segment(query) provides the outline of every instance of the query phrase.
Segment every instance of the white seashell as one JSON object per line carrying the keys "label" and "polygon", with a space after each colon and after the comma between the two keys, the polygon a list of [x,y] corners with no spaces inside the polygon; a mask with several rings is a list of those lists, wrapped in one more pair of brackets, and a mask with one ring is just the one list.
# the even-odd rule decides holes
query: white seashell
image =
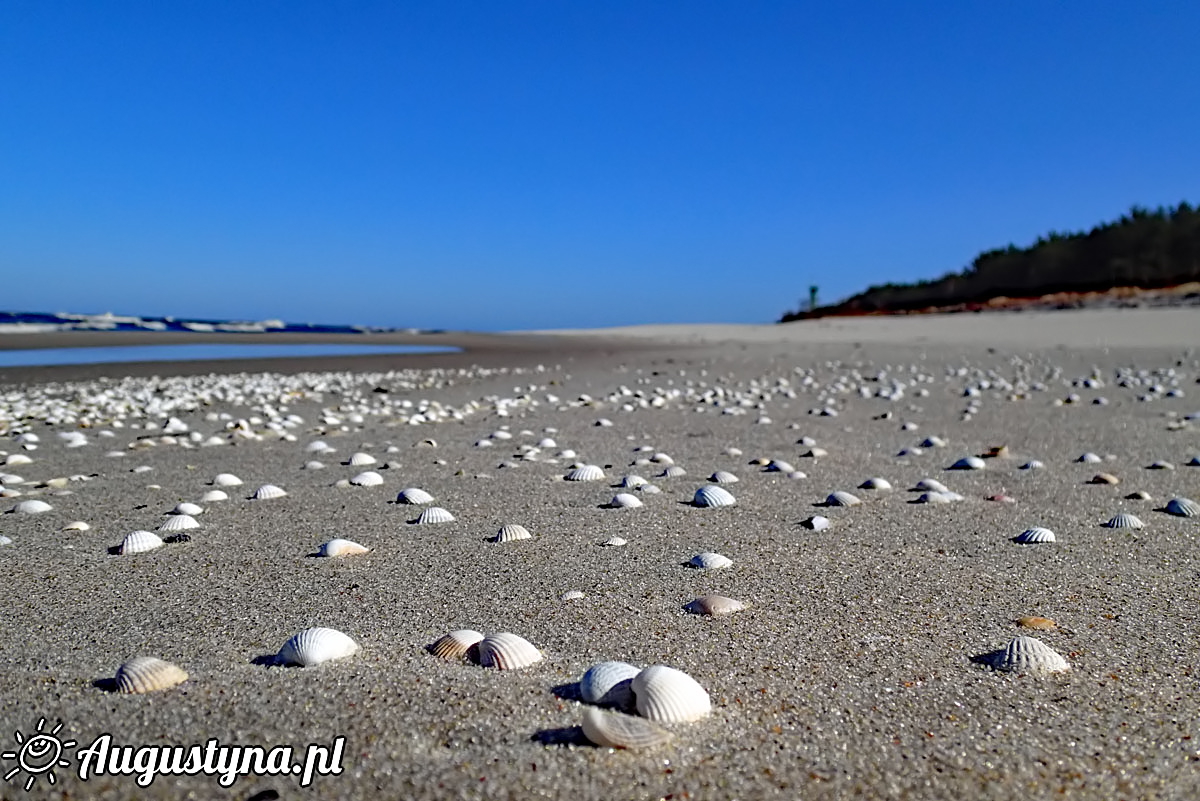
{"label": "white seashell", "polygon": [[485,667],[494,667],[501,670],[519,669],[534,664],[542,659],[542,654],[531,642],[515,634],[503,632],[486,636],[479,644],[479,663]]}
{"label": "white seashell", "polygon": [[580,696],[588,703],[621,708],[633,708],[633,695],[630,685],[634,677],[638,675],[640,669],[627,663],[616,661],[608,661],[592,665],[584,674],[579,683]]}
{"label": "white seashell", "polygon": [[709,480],[717,484],[727,484],[736,483],[740,480],[736,475],[728,471],[718,470],[710,475]]}
{"label": "white seashell", "polygon": [[657,477],[664,478],[672,478],[681,477],[686,475],[686,471],[682,466],[672,464],[665,468]]}
{"label": "white seashell", "polygon": [[816,515],[801,522],[801,525],[813,531],[821,531],[829,528],[831,524],[829,519],[823,516]]}
{"label": "white seashell", "polygon": [[661,493],[661,489],[653,484],[645,483],[634,488],[637,492],[648,495],[655,495]]}
{"label": "white seashell", "polygon": [[584,707],[581,727],[588,740],[598,746],[611,748],[642,749],[655,747],[671,741],[674,737],[670,732],[645,719],[620,713],[607,712],[595,707]]}
{"label": "white seashell", "polygon": [[1091,452],[1085,452],[1085,453],[1076,458],[1074,462],[1081,463],[1099,463],[1103,461],[1099,455]]}
{"label": "white seashell", "polygon": [[1147,466],[1147,469],[1156,470],[1175,470],[1175,464],[1162,460],[1158,460]]}
{"label": "white seashell", "polygon": [[286,491],[279,487],[271,484],[266,484],[261,486],[252,494],[251,499],[257,500],[272,499],[283,497],[287,495]]}
{"label": "white seashell", "polygon": [[715,485],[705,485],[696,490],[693,500],[694,506],[712,508],[735,505],[736,501],[733,495],[723,488]]}
{"label": "white seashell", "polygon": [[12,539],[4,535],[0,535],[0,546],[11,546],[14,542]]}
{"label": "white seashell", "polygon": [[497,534],[493,539],[494,542],[499,543],[531,539],[532,535],[525,527],[518,524],[506,524],[500,528]]}
{"label": "white seashell", "polygon": [[929,491],[943,493],[949,492],[948,487],[938,480],[930,478],[924,478],[917,482],[914,488],[920,491]]}
{"label": "white seashell", "polygon": [[775,472],[787,474],[790,473],[795,472],[795,467],[788,462],[780,460],[772,460],[765,468],[765,472]]}
{"label": "white seashell", "polygon": [[606,477],[603,469],[596,465],[583,465],[567,473],[563,478],[568,481],[593,481],[602,480]]}
{"label": "white seashell", "polygon": [[449,511],[441,507],[428,507],[422,511],[416,520],[419,525],[445,523],[456,521],[454,517]]}
{"label": "white seashell", "polygon": [[1032,674],[1040,674],[1069,671],[1069,664],[1063,656],[1036,638],[1027,636],[1018,636],[1009,642],[1002,656],[996,661],[995,666],[1001,670]]}
{"label": "white seashell", "polygon": [[1093,476],[1087,483],[1097,485],[1115,485],[1120,483],[1120,479],[1113,474],[1102,472]]}
{"label": "white seashell", "polygon": [[242,485],[243,481],[235,475],[227,473],[222,473],[215,476],[212,482],[213,485],[225,487],[238,486]]}
{"label": "white seashell", "polygon": [[29,499],[17,503],[11,511],[18,514],[40,514],[52,510],[53,507],[48,503],[39,499]]}
{"label": "white seashell", "polygon": [[818,447],[813,447],[802,455],[803,458],[820,458],[828,456],[828,452],[826,449]]}
{"label": "white seashell", "polygon": [[640,476],[634,474],[630,474],[623,477],[619,483],[619,487],[624,488],[634,488],[648,483],[646,479]]}
{"label": "white seashell", "polygon": [[317,552],[318,556],[325,557],[343,557],[365,553],[369,551],[367,547],[347,539],[341,538],[335,538],[320,545]]}
{"label": "white seashell", "polygon": [[1151,498],[1150,494],[1144,491],[1138,490],[1125,496],[1126,499],[1133,500],[1150,500]]}
{"label": "white seashell", "polygon": [[876,477],[868,479],[858,486],[859,489],[876,490],[884,491],[893,489],[891,483],[882,478]]}
{"label": "white seashell", "polygon": [[1165,507],[1166,512],[1174,516],[1189,517],[1196,517],[1200,516],[1200,504],[1188,498],[1178,497],[1170,500]]}
{"label": "white seashell", "polygon": [[669,465],[674,464],[674,459],[666,453],[658,452],[650,457],[650,461],[658,464]]}
{"label": "white seashell", "polygon": [[433,496],[425,490],[418,488],[408,488],[401,491],[397,496],[396,503],[411,505],[421,505],[431,503],[435,500]]}
{"label": "white seashell", "polygon": [[609,508],[638,508],[643,506],[643,502],[637,496],[627,493],[617,493],[609,503]]}
{"label": "white seashell", "polygon": [[382,485],[384,481],[383,477],[378,473],[374,471],[367,471],[354,476],[348,480],[351,485],[368,487]]}
{"label": "white seashell", "polygon": [[451,631],[430,645],[428,649],[431,654],[447,660],[460,660],[466,658],[484,637],[482,633],[474,630],[465,629]]}
{"label": "white seashell", "polygon": [[863,502],[856,496],[848,492],[842,491],[835,491],[826,498],[825,504],[829,506],[846,507],[859,505]]}
{"label": "white seashell", "polygon": [[16,453],[7,455],[4,465],[8,466],[23,465],[31,464],[33,461],[30,457],[24,454]]}
{"label": "white seashell", "polygon": [[920,447],[925,448],[937,448],[944,447],[948,444],[947,441],[937,436],[929,436],[920,443]]}
{"label": "white seashell", "polygon": [[172,510],[171,514],[182,515],[190,515],[195,516],[203,513],[203,508],[196,504],[188,502],[181,502]]}
{"label": "white seashell", "polygon": [[708,694],[700,684],[687,674],[679,670],[662,665],[656,665],[645,668],[632,679],[631,688],[635,696],[637,712],[648,719],[663,722],[686,722],[701,719],[711,713],[711,702]]}
{"label": "white seashell", "polygon": [[1044,469],[1045,464],[1039,460],[1035,460],[1031,460],[1020,466],[1019,469],[1024,470]]}
{"label": "white seashell", "polygon": [[746,605],[742,602],[726,596],[715,594],[709,594],[695,599],[684,606],[685,610],[692,614],[707,616],[714,616],[725,615],[745,609]]}
{"label": "white seashell", "polygon": [[586,596],[582,591],[576,590],[570,590],[560,595],[560,600],[566,602],[582,599]]}
{"label": "white seashell", "polygon": [[1144,528],[1144,524],[1137,516],[1127,513],[1118,513],[1103,525],[1109,528],[1117,528],[1140,529]]}
{"label": "white seashell", "polygon": [[1057,541],[1054,532],[1046,528],[1040,527],[1034,527],[1025,531],[1013,538],[1014,542],[1021,544],[1033,544],[1052,543]]}
{"label": "white seashell", "polygon": [[152,532],[141,530],[130,532],[118,547],[119,554],[126,555],[148,552],[163,546],[163,540]]}
{"label": "white seashell", "polygon": [[946,469],[955,470],[985,470],[986,464],[984,460],[975,456],[967,456],[958,460]]}
{"label": "white seashell", "polygon": [[378,460],[373,456],[363,452],[356,452],[349,457],[343,464],[350,466],[366,466],[376,464]]}
{"label": "white seashell", "polygon": [[325,469],[325,464],[319,461],[315,460],[311,460],[304,463],[303,469],[308,470],[318,470]]}
{"label": "white seashell", "polygon": [[929,491],[921,494],[916,500],[917,503],[926,504],[946,504],[953,501],[949,492],[945,492]]}
{"label": "white seashell", "polygon": [[627,545],[627,540],[619,536],[613,536],[599,543],[603,547],[621,547]]}
{"label": "white seashell", "polygon": [[157,530],[161,532],[172,532],[181,531],[199,528],[199,523],[192,516],[185,514],[177,514],[169,517]]}
{"label": "white seashell", "polygon": [[703,552],[693,557],[688,564],[691,566],[702,569],[719,569],[731,567],[733,563],[728,557],[721,554],[713,552]]}
{"label": "white seashell", "polygon": [[352,638],[340,631],[331,628],[313,627],[302,631],[290,638],[279,651],[276,657],[276,664],[307,667],[350,656],[358,651],[359,646]]}
{"label": "white seashell", "polygon": [[65,525],[62,530],[65,531],[87,531],[91,529],[90,525],[86,522],[82,521],[74,521]]}
{"label": "white seashell", "polygon": [[305,451],[311,453],[322,453],[331,452],[333,449],[325,442],[321,440],[315,440],[306,446]]}
{"label": "white seashell", "polygon": [[806,474],[801,471],[797,470],[791,472],[787,474],[787,478],[794,480],[804,479],[807,478]]}
{"label": "white seashell", "polygon": [[228,500],[228,494],[221,490],[210,490],[203,495],[200,500],[206,503],[218,502],[221,501]]}
{"label": "white seashell", "polygon": [[178,666],[158,658],[145,656],[131,659],[120,666],[117,671],[114,682],[118,692],[130,694],[140,694],[167,689],[182,683],[188,679],[188,673]]}

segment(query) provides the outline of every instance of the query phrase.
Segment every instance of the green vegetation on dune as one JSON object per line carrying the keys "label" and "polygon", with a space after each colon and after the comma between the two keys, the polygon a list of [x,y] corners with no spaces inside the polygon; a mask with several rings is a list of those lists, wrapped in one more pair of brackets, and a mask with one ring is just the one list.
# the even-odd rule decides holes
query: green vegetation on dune
{"label": "green vegetation on dune", "polygon": [[836,305],[787,312],[779,322],[830,315],[905,312],[944,307],[962,307],[986,303],[998,298],[1034,298],[1055,293],[1101,292],[1118,287],[1156,289],[1200,281],[1200,211],[1183,201],[1176,207],[1151,210],[1136,206],[1118,220],[1093,227],[1092,231],[1068,234],[1052,232],[1025,249],[1011,245],[981,253],[965,271],[910,284],[887,284],[874,286]]}

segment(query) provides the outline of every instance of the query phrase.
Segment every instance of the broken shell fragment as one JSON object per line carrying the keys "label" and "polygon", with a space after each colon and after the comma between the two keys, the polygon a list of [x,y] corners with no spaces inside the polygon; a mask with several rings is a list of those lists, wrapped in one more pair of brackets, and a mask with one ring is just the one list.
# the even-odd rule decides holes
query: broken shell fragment
{"label": "broken shell fragment", "polygon": [[189,674],[180,667],[164,660],[153,657],[144,656],[134,658],[122,664],[117,670],[114,682],[118,692],[129,694],[139,694],[162,690],[178,685],[187,680]]}
{"label": "broken shell fragment", "polygon": [[276,657],[276,664],[307,667],[350,656],[357,652],[359,647],[355,641],[347,635],[335,629],[320,627],[313,627],[302,631],[290,638],[279,651]]}
{"label": "broken shell fragment", "polygon": [[674,735],[646,719],[620,713],[607,712],[595,707],[584,707],[581,729],[588,740],[601,747],[633,749],[633,750],[651,748],[671,741]]}

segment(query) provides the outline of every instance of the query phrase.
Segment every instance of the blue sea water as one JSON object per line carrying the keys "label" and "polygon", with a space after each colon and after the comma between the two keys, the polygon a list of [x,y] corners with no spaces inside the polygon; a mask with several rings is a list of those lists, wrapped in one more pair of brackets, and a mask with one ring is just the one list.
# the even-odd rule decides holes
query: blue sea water
{"label": "blue sea water", "polygon": [[0,367],[15,367],[133,362],[188,361],[226,359],[261,359],[318,356],[378,355],[456,352],[459,348],[434,346],[386,346],[322,344],[302,345],[287,345],[271,344],[255,345],[198,343],[194,344],[48,349],[0,350]]}

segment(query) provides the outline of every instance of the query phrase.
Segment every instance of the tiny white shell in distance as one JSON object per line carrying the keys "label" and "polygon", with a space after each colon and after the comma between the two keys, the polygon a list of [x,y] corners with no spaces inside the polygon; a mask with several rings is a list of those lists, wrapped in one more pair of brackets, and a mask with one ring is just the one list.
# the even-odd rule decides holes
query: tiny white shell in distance
{"label": "tiny white shell in distance", "polygon": [[728,557],[721,554],[713,552],[702,552],[693,557],[688,564],[693,567],[701,569],[719,569],[731,567],[733,563]]}

